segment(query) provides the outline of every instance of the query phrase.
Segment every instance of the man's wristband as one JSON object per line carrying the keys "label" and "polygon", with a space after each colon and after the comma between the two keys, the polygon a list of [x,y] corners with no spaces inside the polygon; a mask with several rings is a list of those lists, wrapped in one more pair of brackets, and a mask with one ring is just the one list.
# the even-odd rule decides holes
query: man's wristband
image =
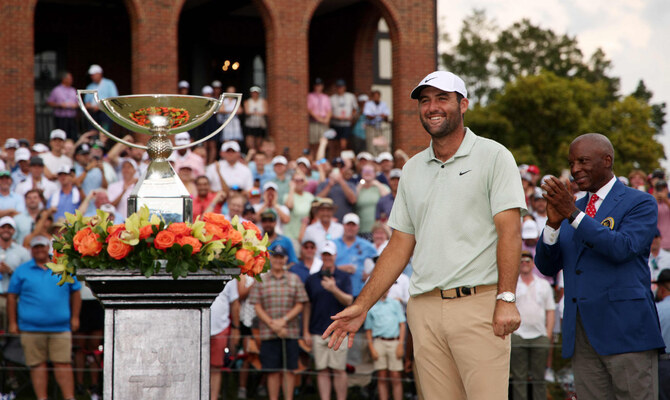
{"label": "man's wristband", "polygon": [[578,217],[581,212],[582,211],[578,209],[574,211],[570,214],[568,221],[571,225],[574,221],[577,217]]}

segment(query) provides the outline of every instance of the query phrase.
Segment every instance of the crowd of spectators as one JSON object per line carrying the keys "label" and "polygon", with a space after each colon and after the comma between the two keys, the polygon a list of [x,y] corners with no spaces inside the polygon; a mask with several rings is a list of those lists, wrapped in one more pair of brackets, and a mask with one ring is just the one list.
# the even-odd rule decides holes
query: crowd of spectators
{"label": "crowd of spectators", "polygon": [[[346,83],[339,79],[331,96],[324,95],[323,81],[317,79],[308,98],[309,147],[295,159],[266,133],[267,105],[258,86],[250,88],[248,97],[221,136],[195,148],[175,151],[169,160],[192,196],[194,220],[207,211],[255,222],[270,239],[272,269],[258,282],[248,277],[230,282],[212,306],[212,399],[218,398],[225,355],[240,355],[238,399],[263,394],[265,386],[271,399],[277,399],[282,389],[285,400],[307,387],[314,387],[322,399],[329,399],[333,390],[338,399],[346,399],[348,386],[367,386],[375,370],[378,398],[399,400],[412,384],[403,386],[404,377],[412,377],[412,343],[405,322],[411,264],[369,314],[363,330],[350,350],[345,345],[335,353],[321,337],[333,316],[357,297],[391,236],[387,222],[408,155],[399,149],[390,153],[389,110],[377,91],[356,96],[346,91]],[[61,128],[53,129],[46,144],[7,138],[0,154],[0,270],[3,293],[9,293],[8,302],[0,307],[10,332],[55,333],[64,324],[97,339],[78,343],[76,360],[81,366],[83,354],[89,354],[101,344],[102,311],[89,289],[75,285],[54,295],[57,300],[43,305],[54,323],[37,327],[22,315],[22,302],[27,307],[32,295],[24,281],[44,270],[44,253],[65,214],[80,211],[91,217],[99,207],[113,215],[116,223],[126,218],[128,197],[149,163],[145,152],[108,140],[95,130],[73,135],[70,121],[59,121]],[[547,203],[539,186],[541,171],[536,165],[520,165],[519,169],[529,210],[522,223],[523,248],[517,297],[523,324],[513,336],[511,379],[515,399],[527,398],[529,383],[535,399],[546,393],[545,381],[554,381],[552,349],[561,326],[562,276],[546,277],[532,266],[535,247],[547,219]],[[659,204],[658,232],[649,261],[652,280],[670,266],[670,203],[663,171],[658,170],[649,175],[637,170],[621,180],[626,184],[653,193]],[[234,106],[226,101],[212,121],[196,132],[175,134],[175,145],[184,145],[203,137],[228,117]],[[62,378],[73,371],[62,365],[63,355],[48,354],[57,365],[56,376],[65,398],[72,398],[73,388],[83,393],[84,377]],[[46,354],[32,354],[28,358],[36,394],[41,392]],[[60,85],[52,105],[63,110],[54,116],[61,120],[71,117],[72,105]],[[248,371],[256,368],[267,372],[259,385],[249,386]],[[99,66],[90,66],[92,82],[110,87]],[[217,97],[222,91],[221,81],[201,89],[201,95]],[[97,376],[88,391],[93,399],[100,394]],[[189,94],[188,81],[179,82],[179,93]],[[64,74],[62,87],[71,86],[72,75]],[[561,179],[581,195],[566,173]],[[301,379],[304,371],[315,370],[313,379]],[[59,304],[68,310],[52,311]],[[362,378],[346,373],[355,370]],[[36,345],[23,343],[30,350]]]}

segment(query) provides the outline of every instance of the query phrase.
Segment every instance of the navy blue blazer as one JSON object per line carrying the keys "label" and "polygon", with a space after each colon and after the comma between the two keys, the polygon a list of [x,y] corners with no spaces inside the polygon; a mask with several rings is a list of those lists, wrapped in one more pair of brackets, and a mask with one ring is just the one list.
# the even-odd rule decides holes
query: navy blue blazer
{"label": "navy blue blazer", "polygon": [[[650,286],[651,282],[648,258],[657,223],[658,208],[655,199],[649,194],[627,187],[617,180],[599,208],[594,219],[585,215],[576,230],[566,220],[562,222],[557,243],[550,246],[545,244],[542,237],[537,243],[535,261],[539,270],[546,275],[555,275],[563,267],[565,287],[562,356],[569,359],[574,352],[576,317],[578,310],[589,341],[596,352],[603,355],[645,351],[664,347],[660,326]],[[576,202],[576,206],[583,211],[587,203],[587,195]]]}

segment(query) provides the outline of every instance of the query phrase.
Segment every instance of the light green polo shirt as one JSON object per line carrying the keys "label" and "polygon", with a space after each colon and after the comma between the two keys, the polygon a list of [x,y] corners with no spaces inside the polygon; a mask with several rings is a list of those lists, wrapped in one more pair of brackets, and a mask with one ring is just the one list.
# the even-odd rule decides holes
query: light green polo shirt
{"label": "light green polo shirt", "polygon": [[413,272],[410,282],[410,292],[412,296],[431,291],[435,288],[446,289],[464,286],[474,286],[498,283],[496,254],[497,236],[493,216],[504,210],[519,208],[524,215],[527,211],[520,175],[512,154],[502,145],[494,141],[477,136],[466,127],[466,134],[456,154],[444,163],[435,157],[432,146],[412,157],[404,166],[397,193],[388,223],[393,229],[414,235],[416,240],[412,264]]}

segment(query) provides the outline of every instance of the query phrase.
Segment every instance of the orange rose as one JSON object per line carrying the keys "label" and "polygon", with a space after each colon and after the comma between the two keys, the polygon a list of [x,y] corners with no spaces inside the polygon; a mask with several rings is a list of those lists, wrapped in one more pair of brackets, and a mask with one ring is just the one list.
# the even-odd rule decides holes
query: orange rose
{"label": "orange rose", "polygon": [[227,237],[227,241],[228,239],[231,243],[233,247],[234,246],[240,243],[243,239],[243,234],[238,231],[234,229],[232,229],[228,232]]}
{"label": "orange rose", "polygon": [[253,253],[249,250],[245,249],[241,249],[236,252],[235,257],[239,260],[245,264],[240,266],[242,273],[246,273],[251,270],[254,265],[255,259]]}
{"label": "orange rose", "polygon": [[147,225],[145,226],[140,228],[139,233],[139,238],[142,239],[146,239],[150,237],[153,233],[153,227],[158,225]]}
{"label": "orange rose", "polygon": [[182,246],[189,244],[193,249],[192,254],[195,254],[199,252],[202,246],[201,242],[196,238],[192,236],[181,236],[177,238],[177,243]]}
{"label": "orange rose", "polygon": [[260,255],[255,257],[254,262],[252,269],[252,272],[256,275],[262,273],[266,262],[266,258],[265,258]]}
{"label": "orange rose", "polygon": [[242,224],[245,229],[248,230],[252,229],[253,230],[256,232],[256,237],[259,239],[257,240],[262,240],[262,235],[260,230],[253,222],[249,221],[246,221],[242,222]]}
{"label": "orange rose", "polygon": [[214,213],[207,213],[203,214],[203,220],[204,222],[208,222],[218,226],[224,229],[224,230],[231,226],[231,224],[223,215]]}
{"label": "orange rose", "polygon": [[114,236],[108,243],[107,252],[111,257],[117,260],[120,260],[126,257],[132,250],[133,246],[127,244],[121,241],[118,237]]}
{"label": "orange rose", "polygon": [[113,225],[107,228],[107,231],[110,236],[111,236],[118,232],[119,231],[125,230],[125,224],[122,223],[122,224]]}
{"label": "orange rose", "polygon": [[172,223],[168,226],[167,230],[173,233],[178,237],[183,236],[187,236],[191,235],[191,229],[187,224],[182,222],[183,223]]}
{"label": "orange rose", "polygon": [[154,246],[156,249],[163,250],[170,248],[175,242],[175,236],[173,233],[166,230],[158,232],[154,240]]}
{"label": "orange rose", "polygon": [[206,235],[212,235],[212,237],[210,241],[216,240],[220,240],[225,239],[225,235],[222,229],[218,226],[211,223],[205,223],[205,231]]}
{"label": "orange rose", "polygon": [[102,243],[98,241],[99,235],[92,232],[91,228],[88,227],[77,232],[73,238],[74,249],[84,256],[95,256],[99,254],[102,249],[103,245]]}

